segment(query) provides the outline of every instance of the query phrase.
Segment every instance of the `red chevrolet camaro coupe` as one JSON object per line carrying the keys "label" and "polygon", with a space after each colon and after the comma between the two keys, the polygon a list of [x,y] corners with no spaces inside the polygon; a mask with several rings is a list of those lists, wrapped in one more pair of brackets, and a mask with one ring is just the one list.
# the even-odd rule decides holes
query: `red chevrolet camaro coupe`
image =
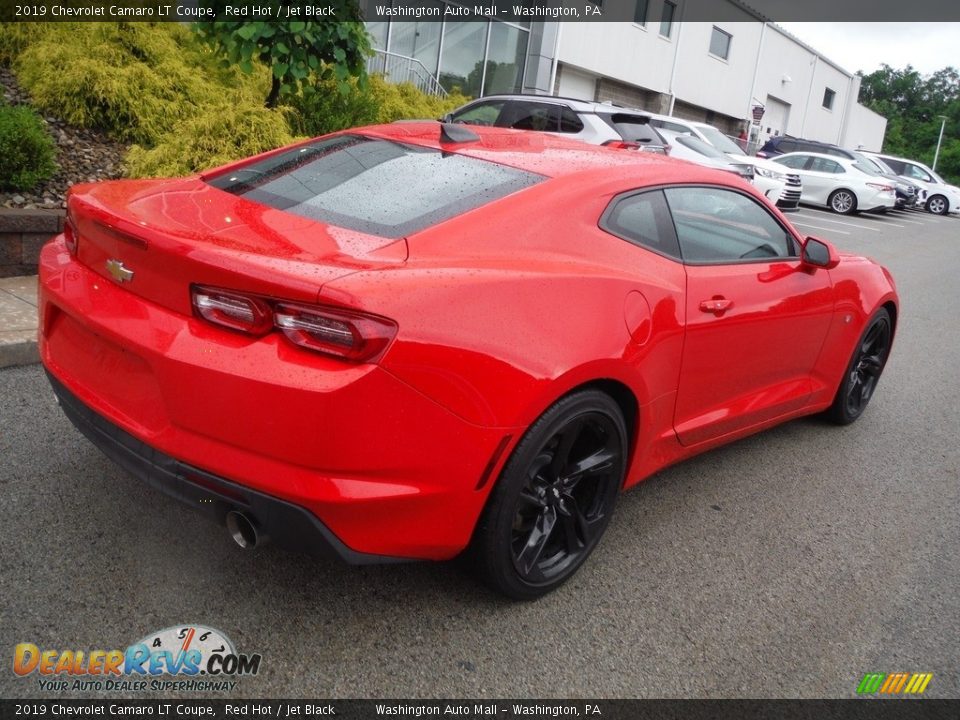
{"label": "red chevrolet camaro coupe", "polygon": [[546,135],[422,122],[363,128],[321,137],[185,179],[104,182],[73,188],[66,231],[44,247],[41,259],[41,355],[63,410],[87,437],[131,473],[226,524],[237,543],[248,548],[267,536],[284,545],[357,563],[450,558],[469,547],[481,576],[512,598],[533,598],[552,590],[575,573],[603,535],[619,492],[671,463],[798,416],[820,412],[847,424],[864,412],[888,357],[897,321],[897,297],[891,274],[870,259],[839,255],[827,242],[800,236],[778,210],[736,176],[659,156],[589,146]]}

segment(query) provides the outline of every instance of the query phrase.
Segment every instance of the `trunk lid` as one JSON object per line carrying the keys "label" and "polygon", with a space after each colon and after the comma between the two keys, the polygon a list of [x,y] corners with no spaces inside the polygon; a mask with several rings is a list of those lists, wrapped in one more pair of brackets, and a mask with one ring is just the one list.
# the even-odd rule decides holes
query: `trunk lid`
{"label": "trunk lid", "polygon": [[68,208],[79,238],[77,256],[79,261],[111,282],[122,284],[126,290],[177,312],[191,315],[190,285],[195,283],[313,303],[324,283],[357,271],[404,263],[407,255],[406,240],[380,237],[320,222],[244,199],[214,187],[197,178],[171,180],[124,180],[77,186],[70,192]]}

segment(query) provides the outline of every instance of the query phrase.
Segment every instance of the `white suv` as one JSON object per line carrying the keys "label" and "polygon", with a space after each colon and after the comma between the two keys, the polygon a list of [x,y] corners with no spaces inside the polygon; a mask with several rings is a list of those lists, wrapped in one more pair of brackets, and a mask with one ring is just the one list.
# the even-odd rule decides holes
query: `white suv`
{"label": "white suv", "polygon": [[924,206],[928,212],[940,215],[960,212],[960,188],[948,184],[930,168],[916,161],[899,158],[876,153],[863,153],[863,154],[879,158],[899,175],[918,185],[925,191]]}
{"label": "white suv", "polygon": [[650,123],[656,127],[675,132],[692,134],[726,154],[733,162],[752,165],[755,173],[753,184],[782,210],[797,210],[802,192],[802,183],[798,174],[786,172],[784,167],[768,160],[747,155],[740,146],[715,127],[706,123],[690,121],[674,117],[652,114]]}
{"label": "white suv", "polygon": [[561,97],[519,94],[487,96],[466,104],[445,116],[442,121],[475,125],[481,125],[547,132],[598,145],[613,145],[667,154],[669,150],[666,142],[650,123],[650,114],[606,103],[589,102]]}

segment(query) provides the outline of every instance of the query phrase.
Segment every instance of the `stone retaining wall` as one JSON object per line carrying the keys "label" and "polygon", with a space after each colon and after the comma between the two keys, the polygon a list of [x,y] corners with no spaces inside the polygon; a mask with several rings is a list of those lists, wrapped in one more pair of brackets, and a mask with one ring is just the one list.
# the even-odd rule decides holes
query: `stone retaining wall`
{"label": "stone retaining wall", "polygon": [[40,248],[53,236],[63,231],[64,222],[64,210],[25,210],[0,208],[0,277],[24,276],[36,274]]}

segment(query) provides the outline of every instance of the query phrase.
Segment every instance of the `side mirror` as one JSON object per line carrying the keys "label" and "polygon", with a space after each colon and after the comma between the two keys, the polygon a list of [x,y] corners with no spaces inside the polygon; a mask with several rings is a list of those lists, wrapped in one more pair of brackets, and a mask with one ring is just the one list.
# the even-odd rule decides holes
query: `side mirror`
{"label": "side mirror", "polygon": [[839,264],[840,260],[839,255],[833,245],[821,239],[810,236],[805,239],[801,255],[802,261],[806,264],[815,267],[829,269],[835,268]]}

